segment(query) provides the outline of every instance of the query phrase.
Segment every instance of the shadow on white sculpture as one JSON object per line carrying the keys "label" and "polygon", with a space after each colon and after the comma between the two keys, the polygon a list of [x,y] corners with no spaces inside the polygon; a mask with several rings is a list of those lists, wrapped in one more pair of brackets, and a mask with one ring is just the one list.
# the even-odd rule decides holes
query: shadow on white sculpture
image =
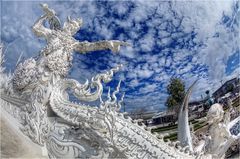
{"label": "shadow on white sculpture", "polygon": [[[119,71],[121,65],[106,72],[97,75],[90,80],[82,84],[75,80],[66,78],[69,70],[72,64],[72,52],[85,53],[92,51],[109,49],[113,52],[118,52],[121,46],[128,46],[129,44],[125,42],[115,40],[95,42],[79,42],[72,37],[80,28],[83,20],[79,19],[74,20],[69,17],[62,27],[60,21],[56,15],[54,10],[50,9],[46,4],[41,4],[42,8],[45,14],[39,18],[32,28],[34,33],[39,37],[44,38],[47,42],[46,48],[42,49],[37,58],[31,58],[18,65],[13,75],[8,76],[4,72],[4,67],[0,68],[1,77],[6,77],[1,80],[1,99],[0,97],[1,106],[16,118],[22,125],[21,130],[26,135],[34,142],[46,148],[50,158],[112,158],[194,158],[198,157],[203,158],[207,156],[214,157],[214,156],[221,157],[229,144],[234,140],[239,133],[233,135],[228,131],[235,126],[239,119],[226,125],[222,124],[221,120],[222,118],[221,114],[222,110],[218,105],[211,108],[208,116],[212,116],[216,114],[216,121],[210,126],[210,136],[209,143],[204,145],[205,149],[201,149],[199,153],[194,152],[194,148],[191,144],[191,140],[190,136],[185,134],[190,133],[188,122],[184,124],[180,135],[186,136],[187,143],[180,139],[181,146],[176,142],[164,142],[162,137],[157,134],[152,134],[150,130],[144,125],[140,126],[137,122],[119,112],[123,98],[119,101],[116,96],[120,88],[120,82],[115,91],[111,94],[109,87],[108,99],[104,102],[101,97],[103,90],[102,82],[110,82],[115,72]],[[99,108],[78,103],[73,103],[69,101],[67,89],[70,89],[79,100],[87,102],[100,100]],[[183,118],[182,122],[188,121],[186,114],[187,107],[185,106],[178,118]],[[42,24],[46,21],[50,23],[50,28],[46,27]],[[214,127],[222,131],[221,135],[216,133]],[[220,141],[223,146],[215,145]],[[1,60],[3,64],[3,55],[1,51]],[[228,137],[226,141],[222,138],[226,136]],[[184,104],[188,103],[187,99]]]}

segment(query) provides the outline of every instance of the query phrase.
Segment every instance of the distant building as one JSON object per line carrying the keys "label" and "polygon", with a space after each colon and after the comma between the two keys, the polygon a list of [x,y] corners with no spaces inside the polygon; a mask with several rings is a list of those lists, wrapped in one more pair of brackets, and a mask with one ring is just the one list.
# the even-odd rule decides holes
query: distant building
{"label": "distant building", "polygon": [[194,101],[190,102],[189,105],[189,116],[191,117],[195,116],[193,117],[201,117],[203,114],[204,110],[206,110],[206,104],[205,104],[207,100],[208,99],[203,99],[205,100]]}
{"label": "distant building", "polygon": [[161,112],[152,117],[152,123],[153,125],[157,125],[162,124],[169,123],[173,122],[175,114],[175,112],[163,111],[165,112]]}
{"label": "distant building", "polygon": [[136,112],[132,113],[129,113],[128,116],[129,116],[133,119],[143,119],[144,121],[152,118],[156,113],[157,112]]}
{"label": "distant building", "polygon": [[192,111],[196,111],[199,107],[203,106],[203,104],[207,101],[205,100],[201,100],[197,101],[193,101],[189,103],[189,111],[191,112]]}
{"label": "distant building", "polygon": [[234,78],[225,82],[225,83],[212,94],[213,97],[217,100],[222,97],[229,92],[236,93],[238,93],[240,88],[240,80],[237,76],[236,78]]}

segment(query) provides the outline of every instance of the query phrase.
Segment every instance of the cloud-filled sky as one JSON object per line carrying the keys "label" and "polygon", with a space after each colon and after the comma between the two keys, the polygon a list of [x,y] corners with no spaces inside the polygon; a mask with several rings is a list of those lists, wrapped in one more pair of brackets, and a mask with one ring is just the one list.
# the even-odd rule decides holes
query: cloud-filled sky
{"label": "cloud-filled sky", "polygon": [[[73,2],[55,1],[46,1],[51,8],[55,10],[63,23],[69,14],[72,18],[82,17],[84,23],[82,27],[74,37],[80,41],[121,40],[131,43],[131,47],[122,48],[119,54],[113,54],[109,51],[98,51],[83,55],[76,53],[74,55],[73,66],[68,77],[83,81],[90,78],[98,73],[111,68],[119,64],[123,64],[124,68],[115,76],[113,82],[107,85],[115,88],[119,80],[122,80],[121,91],[126,93],[125,96],[126,110],[130,111],[145,107],[149,110],[157,110],[165,108],[164,104],[167,98],[166,87],[171,77],[179,77],[189,86],[194,80],[199,79],[192,96],[192,100],[200,99],[206,90],[214,91],[225,81],[231,78],[238,76],[240,71],[239,66],[239,21],[240,17],[239,6],[239,1],[232,0],[218,1],[149,1],[77,1]],[[22,1],[15,2],[2,0],[1,3],[1,41],[5,44],[6,62],[7,71],[13,70],[17,61],[17,57],[22,53],[25,59],[32,56],[36,56],[45,43],[42,39],[37,39],[31,31],[31,27],[38,17],[43,14],[38,4],[42,2]]]}

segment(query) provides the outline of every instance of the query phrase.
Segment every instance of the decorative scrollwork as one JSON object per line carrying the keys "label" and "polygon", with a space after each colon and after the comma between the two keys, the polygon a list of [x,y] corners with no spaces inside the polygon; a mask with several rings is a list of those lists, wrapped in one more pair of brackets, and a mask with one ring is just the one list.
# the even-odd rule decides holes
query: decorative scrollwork
{"label": "decorative scrollwork", "polygon": [[[44,13],[33,26],[33,31],[37,36],[45,38],[47,45],[36,59],[31,58],[19,64],[10,80],[0,80],[0,89],[1,95],[0,102],[6,110],[18,119],[22,126],[21,130],[34,142],[42,146],[46,145],[48,152],[50,158],[153,158],[191,158],[211,156],[222,157],[231,143],[239,137],[239,131],[235,131],[239,126],[239,118],[233,121],[222,122],[223,116],[223,111],[221,106],[217,105],[213,105],[209,111],[208,116],[213,122],[210,125],[210,135],[209,144],[206,142],[204,146],[206,150],[201,149],[200,153],[193,154],[192,148],[188,145],[182,147],[180,142],[173,143],[169,142],[164,142],[163,139],[158,139],[159,136],[150,132],[144,124],[140,125],[129,117],[125,117],[120,111],[124,93],[119,101],[117,95],[120,90],[120,82],[112,94],[109,87],[108,97],[104,102],[102,98],[103,86],[103,82],[107,83],[112,80],[113,76],[121,67],[120,65],[96,76],[82,84],[75,80],[65,78],[72,64],[72,55],[74,51],[81,53],[85,53],[98,50],[104,50],[108,49],[115,52],[120,50],[120,46],[128,45],[127,43],[115,40],[95,42],[79,42],[72,37],[80,28],[83,20],[79,19],[74,20],[69,18],[62,28],[61,27],[54,10],[50,9],[47,5],[42,5]],[[70,89],[75,97],[82,101],[88,102],[100,100],[99,108],[69,101],[67,89]],[[184,132],[180,132],[186,134],[189,127],[188,122],[187,107],[184,108],[179,118],[184,118],[184,122],[179,121],[179,123],[184,123]],[[50,28],[45,27],[44,22],[46,21],[50,23]],[[2,65],[2,53],[0,48],[0,61]],[[2,75],[4,69],[0,66],[0,74]]]}

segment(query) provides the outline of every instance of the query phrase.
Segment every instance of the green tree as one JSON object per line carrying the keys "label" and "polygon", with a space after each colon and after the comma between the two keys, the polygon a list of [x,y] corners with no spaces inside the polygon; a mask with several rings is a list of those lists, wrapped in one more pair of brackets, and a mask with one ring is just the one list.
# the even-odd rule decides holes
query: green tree
{"label": "green tree", "polygon": [[170,81],[169,85],[167,87],[167,91],[169,95],[166,102],[166,106],[171,110],[173,110],[177,113],[179,107],[182,103],[184,99],[185,91],[185,85],[183,81],[181,79],[177,78],[172,78]]}

